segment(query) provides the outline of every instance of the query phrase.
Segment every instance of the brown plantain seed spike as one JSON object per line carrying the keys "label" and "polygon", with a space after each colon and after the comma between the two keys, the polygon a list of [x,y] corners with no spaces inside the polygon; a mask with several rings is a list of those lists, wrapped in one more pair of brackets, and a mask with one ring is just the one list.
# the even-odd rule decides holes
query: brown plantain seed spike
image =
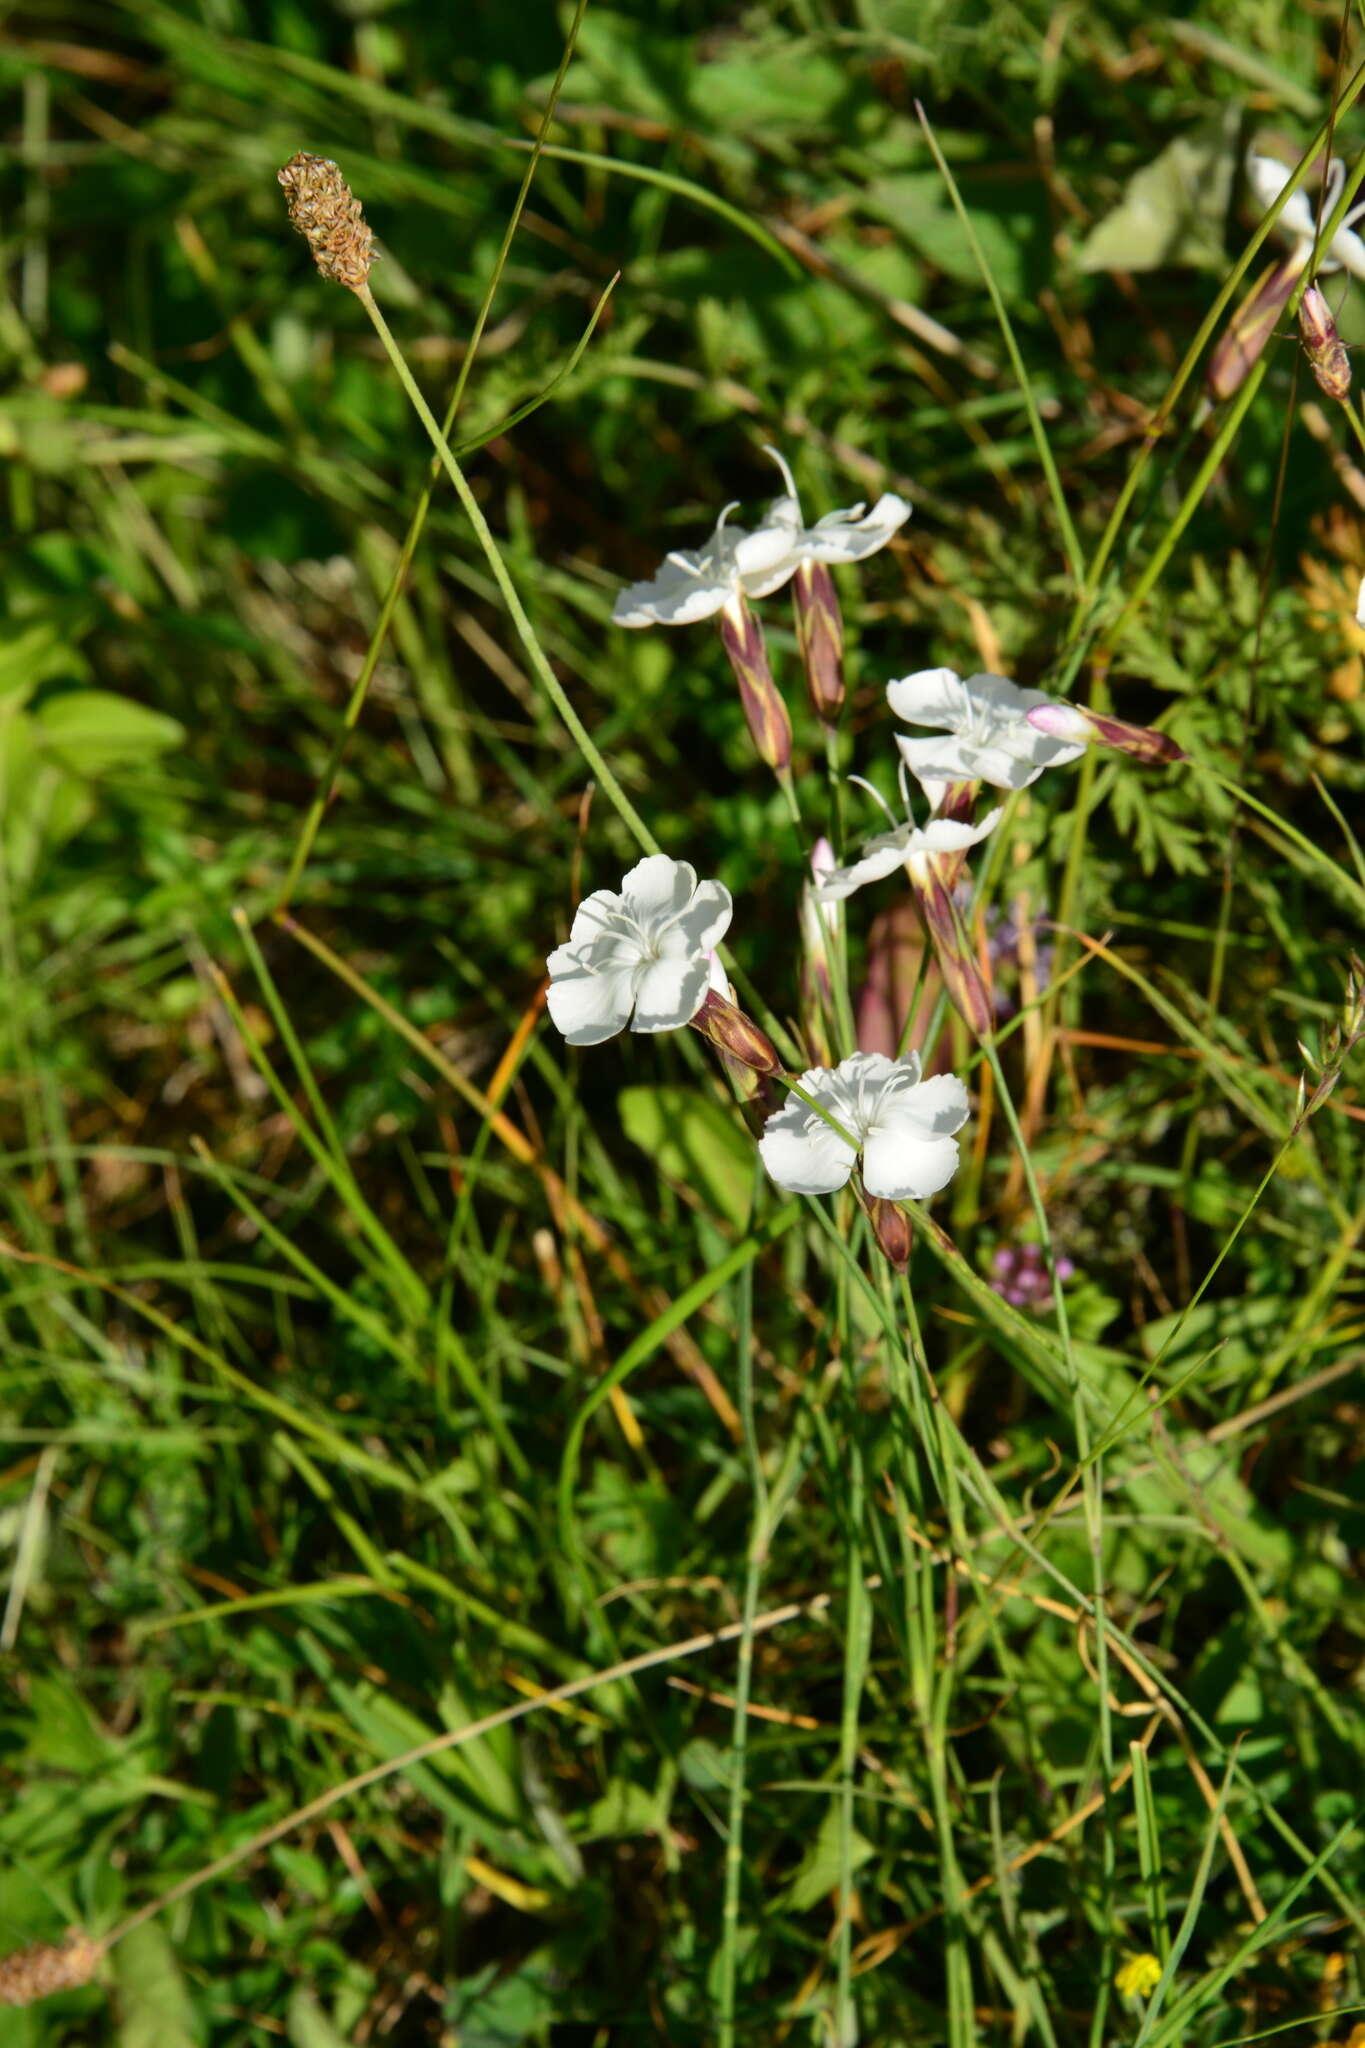
{"label": "brown plantain seed spike", "polygon": [[290,222],[307,240],[320,275],[358,292],[366,287],[374,255],[373,236],[364,219],[363,212],[334,161],[299,151],[277,174],[285,193]]}

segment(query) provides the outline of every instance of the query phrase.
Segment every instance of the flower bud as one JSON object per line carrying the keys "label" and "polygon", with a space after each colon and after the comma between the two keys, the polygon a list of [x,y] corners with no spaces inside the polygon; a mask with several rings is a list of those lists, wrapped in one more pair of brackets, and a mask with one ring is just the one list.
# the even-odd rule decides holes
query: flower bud
{"label": "flower bud", "polygon": [[711,988],[690,1021],[691,1025],[730,1059],[760,1075],[771,1076],[783,1071],[782,1064],[771,1041],[755,1022],[734,1004]]}
{"label": "flower bud", "polygon": [[910,1219],[897,1203],[883,1198],[870,1196],[860,1183],[859,1197],[868,1216],[879,1247],[898,1273],[903,1273],[908,1266],[913,1246],[913,1229]]}
{"label": "flower bud", "polygon": [[1273,265],[1236,310],[1211,354],[1206,372],[1206,387],[1211,398],[1223,402],[1235,394],[1263,352],[1304,268],[1303,264],[1292,257]]}
{"label": "flower bud", "polygon": [[721,636],[735,674],[746,719],[760,757],[779,775],[785,774],[790,762],[792,747],[791,728],[786,706],[775,684],[769,664],[761,626],[741,594],[726,605],[719,615]]}
{"label": "flower bud", "polygon": [[842,663],[844,638],[842,617],[834,580],[826,563],[803,560],[792,583],[797,638],[803,660],[811,704],[817,717],[828,726],[836,725],[846,699]]}
{"label": "flower bud", "polygon": [[277,174],[285,193],[289,220],[307,241],[321,276],[358,292],[366,287],[374,255],[372,234],[366,223],[360,203],[352,194],[335,161],[299,151]]}
{"label": "flower bud", "polygon": [[1029,723],[1050,737],[1072,744],[1094,744],[1109,747],[1146,762],[1176,763],[1189,759],[1183,749],[1161,732],[1127,723],[1069,703],[1048,703],[1029,710],[1026,715]]}
{"label": "flower bud", "polygon": [[1298,314],[1300,334],[1314,377],[1325,396],[1343,403],[1348,399],[1351,383],[1350,360],[1325,297],[1317,285],[1308,286],[1301,300]]}
{"label": "flower bud", "polygon": [[[991,995],[970,947],[960,914],[952,896],[952,881],[938,871],[938,863],[926,876],[913,878],[917,899],[949,997],[978,1038],[988,1037],[994,1028],[995,1016]],[[954,856],[954,881],[965,856]]]}
{"label": "flower bud", "polygon": [[827,1066],[833,1065],[829,1022],[834,1010],[831,942],[837,942],[843,916],[841,905],[820,903],[814,889],[835,866],[832,846],[822,836],[811,850],[811,866],[814,882],[803,889],[800,916],[802,951],[800,978],[803,1031],[812,1064]]}

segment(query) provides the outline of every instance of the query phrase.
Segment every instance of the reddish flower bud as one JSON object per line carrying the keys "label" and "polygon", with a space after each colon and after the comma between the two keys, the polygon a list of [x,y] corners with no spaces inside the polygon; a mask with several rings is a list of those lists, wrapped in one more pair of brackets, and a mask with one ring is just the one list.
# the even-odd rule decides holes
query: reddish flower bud
{"label": "reddish flower bud", "polygon": [[868,1216],[879,1247],[897,1272],[904,1272],[908,1266],[913,1246],[913,1229],[910,1219],[897,1203],[883,1198],[870,1196],[860,1183],[859,1197]]}
{"label": "reddish flower bud", "polygon": [[832,573],[823,562],[803,560],[792,583],[797,638],[803,660],[811,704],[818,718],[828,726],[836,724],[846,699],[842,665],[844,637],[842,617]]}
{"label": "reddish flower bud", "polygon": [[1051,737],[1071,743],[1091,743],[1112,748],[1149,763],[1177,763],[1189,759],[1182,748],[1160,731],[1127,723],[1073,704],[1047,703],[1027,712],[1028,723]]}
{"label": "reddish flower bud", "polygon": [[761,627],[742,595],[730,601],[718,615],[722,639],[735,674],[745,715],[760,757],[780,776],[789,767],[792,748],[791,726],[786,707],[772,676]]}
{"label": "reddish flower bud", "polygon": [[1351,383],[1350,360],[1325,297],[1315,283],[1309,286],[1301,300],[1298,314],[1300,333],[1313,375],[1324,395],[1343,403],[1348,399]]}
{"label": "reddish flower bud", "polygon": [[1236,310],[1210,356],[1206,372],[1206,386],[1210,396],[1221,403],[1234,395],[1264,350],[1302,273],[1303,264],[1292,257],[1273,265]]}
{"label": "reddish flower bud", "polygon": [[949,997],[978,1038],[990,1036],[996,1022],[991,995],[974,956],[957,907],[950,891],[963,860],[959,856],[951,880],[934,870],[922,879],[913,878],[917,899]]}
{"label": "reddish flower bud", "polygon": [[761,1075],[772,1076],[783,1071],[782,1064],[769,1038],[743,1011],[720,995],[713,988],[708,990],[700,1007],[690,1020],[691,1025],[730,1059]]}

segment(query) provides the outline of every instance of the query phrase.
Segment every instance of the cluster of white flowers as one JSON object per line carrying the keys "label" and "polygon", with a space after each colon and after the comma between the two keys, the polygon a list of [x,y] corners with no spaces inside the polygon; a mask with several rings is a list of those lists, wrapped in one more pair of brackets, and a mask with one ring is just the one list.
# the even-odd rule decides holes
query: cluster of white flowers
{"label": "cluster of white flowers", "polygon": [[884,494],[869,513],[862,504],[825,515],[811,528],[805,527],[791,470],[777,450],[767,450],[782,472],[787,492],[772,502],[759,525],[750,531],[727,524],[735,502],[723,508],[712,534],[699,550],[670,552],[653,578],[629,586],[618,595],[613,612],[614,623],[627,627],[691,624],[728,609],[736,613],[746,598],[763,599],[787,585],[804,565],[858,562],[885,546],[911,514],[911,506],[896,494]]}
{"label": "cluster of white flowers", "polygon": [[[954,1075],[923,1079],[917,1054],[895,1059],[864,1051],[787,1076],[767,1036],[739,1009],[714,951],[731,923],[732,899],[720,881],[699,881],[691,865],[656,853],[626,874],[619,893],[596,891],[579,905],[567,943],[548,956],[547,1006],[569,1043],[592,1046],[626,1028],[650,1033],[690,1025],[706,1034],[758,1093],[780,1075],[791,1094],[763,1123],[758,1150],[769,1175],[785,1189],[815,1195],[840,1190],[858,1167],[861,1193],[890,1257],[903,1239],[877,1222],[884,1205],[927,1198],[945,1186],[957,1168],[957,1134],[969,1114],[967,1090]],[[991,998],[963,928],[958,887],[967,854],[999,825],[1001,806],[974,817],[981,788],[1015,793],[1098,742],[1149,760],[1181,758],[1161,735],[1096,714],[996,676],[933,668],[911,673],[885,686],[890,710],[929,736],[898,736],[901,821],[871,785],[852,777],[882,805],[889,825],[842,866],[822,841],[802,921],[806,984],[827,993],[842,901],[864,886],[904,869],[954,1004],[981,1037],[994,1028]],[[911,512],[905,500],[892,493],[805,524],[790,469],[772,449],[787,488],[752,530],[729,524],[729,505],[701,549],[671,553],[652,579],[625,588],[614,605],[616,623],[686,625],[717,615],[761,756],[784,778],[790,751],[790,718],[770,672],[760,625],[748,605],[792,584],[800,648],[816,715],[831,725],[843,703],[842,622],[828,565],[861,561],[890,542]],[[916,823],[907,778],[918,780],[928,807],[924,824]],[[820,1056],[826,1035],[810,1023],[807,1046]]]}

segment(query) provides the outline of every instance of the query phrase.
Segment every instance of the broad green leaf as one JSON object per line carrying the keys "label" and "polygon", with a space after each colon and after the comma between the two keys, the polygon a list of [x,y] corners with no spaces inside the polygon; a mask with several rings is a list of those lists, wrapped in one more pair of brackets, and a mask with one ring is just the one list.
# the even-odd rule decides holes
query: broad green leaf
{"label": "broad green leaf", "polygon": [[637,1086],[623,1090],[617,1101],[623,1128],[665,1177],[689,1189],[704,1206],[740,1230],[748,1223],[753,1185],[753,1146],[736,1119],[715,1100],[687,1087],[667,1085],[658,1087]]}
{"label": "broad green leaf", "polygon": [[1226,267],[1225,228],[1237,159],[1240,110],[1230,105],[1218,119],[1205,122],[1172,142],[1128,180],[1118,205],[1093,227],[1079,251],[1080,268],[1089,272],[1108,270],[1143,271],[1172,265],[1218,271]]}
{"label": "broad green leaf", "polygon": [[[984,257],[1006,302],[1013,304],[1032,294],[1045,280],[1051,265],[1049,229],[1042,193],[995,183],[970,172],[959,179],[961,193]],[[919,255],[950,278],[975,286],[980,284],[979,270],[938,172],[932,169],[878,178],[864,190],[862,207],[899,231]]]}
{"label": "broad green leaf", "polygon": [[177,720],[111,692],[93,690],[67,693],[46,702],[33,714],[44,744],[62,765],[82,776],[97,777],[112,768],[141,761],[184,743],[185,729]]}
{"label": "broad green leaf", "polygon": [[120,2022],[117,2036],[118,2048],[200,2048],[193,2027],[192,2006],[169,1939],[155,1920],[131,1932],[113,1951]]}

